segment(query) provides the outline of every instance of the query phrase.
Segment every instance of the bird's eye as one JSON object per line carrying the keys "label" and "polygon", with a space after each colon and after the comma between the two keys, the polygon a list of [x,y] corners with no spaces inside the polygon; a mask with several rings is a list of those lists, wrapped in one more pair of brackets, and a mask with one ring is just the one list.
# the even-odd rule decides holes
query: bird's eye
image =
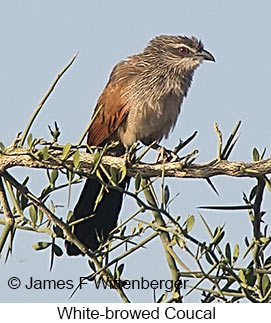
{"label": "bird's eye", "polygon": [[183,46],[179,48],[180,53],[184,55],[185,55],[189,53],[189,49],[187,47]]}

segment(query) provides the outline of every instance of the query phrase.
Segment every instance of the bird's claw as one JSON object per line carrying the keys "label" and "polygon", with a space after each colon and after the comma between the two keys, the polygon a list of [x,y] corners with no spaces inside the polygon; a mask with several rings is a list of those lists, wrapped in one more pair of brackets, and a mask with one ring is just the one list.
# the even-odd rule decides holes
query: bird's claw
{"label": "bird's claw", "polygon": [[175,162],[180,160],[180,157],[173,151],[169,150],[164,147],[159,147],[158,149],[158,153],[156,159],[155,158],[155,163],[158,163],[159,161],[164,162]]}

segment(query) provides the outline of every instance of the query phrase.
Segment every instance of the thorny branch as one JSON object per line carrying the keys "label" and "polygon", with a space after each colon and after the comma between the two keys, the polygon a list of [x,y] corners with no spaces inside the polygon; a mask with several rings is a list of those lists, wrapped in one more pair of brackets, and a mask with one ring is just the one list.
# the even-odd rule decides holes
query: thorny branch
{"label": "thorny branch", "polygon": [[[271,158],[254,162],[231,161],[223,160],[217,160],[202,164],[185,165],[180,162],[169,162],[161,164],[137,163],[127,168],[127,175],[134,177],[138,174],[145,178],[148,177],[159,177],[163,171],[165,177],[186,178],[207,178],[219,175],[225,175],[235,177],[259,177],[271,173]],[[39,161],[33,158],[27,149],[17,148],[12,151],[12,152],[0,155],[0,173],[10,168],[15,167],[42,168],[45,169],[62,169],[64,166],[53,160],[47,160],[46,163]],[[106,168],[114,167],[119,169],[125,165],[125,159],[121,157],[103,156],[102,159],[102,163]],[[93,168],[93,162],[94,158],[92,154],[80,152],[80,170],[88,172]],[[72,160],[71,158],[66,161],[66,166],[73,166]],[[61,152],[54,152],[55,157],[61,156]]]}

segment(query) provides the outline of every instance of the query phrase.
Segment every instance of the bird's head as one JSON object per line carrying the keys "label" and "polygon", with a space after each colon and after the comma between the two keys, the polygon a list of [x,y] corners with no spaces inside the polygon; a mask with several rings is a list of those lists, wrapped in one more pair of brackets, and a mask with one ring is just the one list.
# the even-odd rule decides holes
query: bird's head
{"label": "bird's head", "polygon": [[152,39],[144,51],[147,55],[151,56],[157,63],[160,62],[160,64],[181,72],[186,71],[193,72],[196,67],[204,60],[215,61],[214,57],[211,53],[204,49],[203,43],[195,37],[190,38],[185,36],[174,36],[162,35],[156,37]]}

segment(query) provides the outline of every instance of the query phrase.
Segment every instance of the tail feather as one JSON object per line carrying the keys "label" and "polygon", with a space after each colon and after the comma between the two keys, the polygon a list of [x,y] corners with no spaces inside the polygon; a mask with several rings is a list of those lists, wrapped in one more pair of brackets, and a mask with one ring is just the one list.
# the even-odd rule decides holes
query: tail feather
{"label": "tail feather", "polygon": [[[74,211],[73,221],[93,215],[92,217],[74,225],[74,233],[79,240],[90,249],[94,251],[99,247],[99,243],[97,236],[101,237],[101,239],[106,239],[110,231],[112,231],[116,226],[123,199],[123,193],[114,189],[105,190],[102,199],[99,203],[94,211],[95,204],[97,197],[99,194],[102,186],[100,182],[94,179],[87,179]],[[80,250],[73,244],[69,242],[65,242],[67,253],[70,256],[82,254]],[[128,180],[124,180],[124,181],[118,185],[124,189]]]}

